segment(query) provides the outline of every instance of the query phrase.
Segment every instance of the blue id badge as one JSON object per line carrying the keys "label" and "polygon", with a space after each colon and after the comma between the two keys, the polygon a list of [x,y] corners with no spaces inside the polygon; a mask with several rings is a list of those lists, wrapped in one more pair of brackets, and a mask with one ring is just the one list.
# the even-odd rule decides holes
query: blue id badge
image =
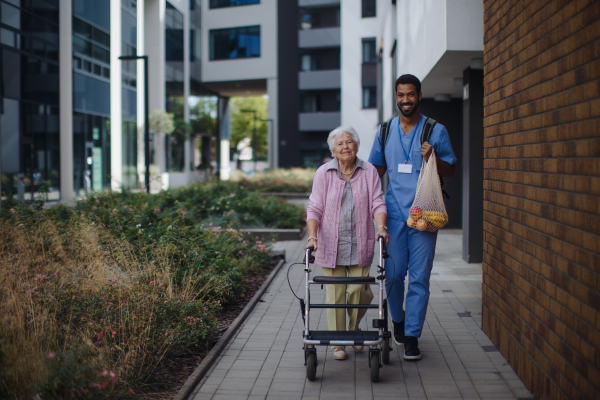
{"label": "blue id badge", "polygon": [[413,165],[411,164],[398,164],[398,172],[401,173],[409,174],[412,173]]}

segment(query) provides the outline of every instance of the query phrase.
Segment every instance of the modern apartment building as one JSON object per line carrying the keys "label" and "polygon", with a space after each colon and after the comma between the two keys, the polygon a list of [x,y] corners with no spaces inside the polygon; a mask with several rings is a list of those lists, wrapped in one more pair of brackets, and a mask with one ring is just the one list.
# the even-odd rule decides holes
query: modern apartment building
{"label": "modern apartment building", "polygon": [[[213,96],[217,127],[207,132],[194,131],[192,137],[184,140],[179,135],[154,135],[149,148],[153,189],[181,186],[197,179],[195,166],[209,158],[207,149],[215,145],[222,179],[228,177],[229,143],[228,99],[233,96],[267,95],[269,99],[269,164],[273,167],[318,166],[329,153],[326,141],[328,132],[340,125],[354,126],[361,138],[359,157],[367,159],[378,124],[396,114],[393,81],[401,73],[413,73],[423,81],[422,112],[446,125],[464,171],[444,186],[453,198],[448,204],[452,211],[451,227],[461,227],[467,210],[472,190],[468,183],[477,181],[482,158],[464,158],[463,144],[477,151],[482,145],[467,138],[465,121],[477,121],[472,130],[481,126],[482,114],[475,119],[464,110],[470,99],[481,99],[482,3],[478,0],[195,0],[0,0],[1,92],[0,127],[2,191],[27,195],[37,192],[45,181],[53,188],[48,198],[68,200],[90,191],[143,187],[145,170],[144,127],[144,61],[120,61],[119,56],[148,55],[149,111],[164,110],[173,113],[178,121],[191,122],[190,108],[200,96]],[[204,149],[201,161],[197,150],[201,142]]]}
{"label": "modern apartment building", "polygon": [[[149,60],[149,111],[162,110],[173,112],[178,120],[189,122],[189,102],[184,99],[209,93],[200,84],[200,1],[192,0],[35,0],[2,0],[0,4],[0,156],[1,191],[18,195],[27,199],[34,197],[44,183],[50,184],[49,200],[69,200],[90,191],[143,187],[145,164],[143,135],[144,129],[144,61],[120,61],[119,56],[147,55]],[[184,184],[192,180],[193,147],[192,140],[179,140],[175,137],[162,135],[151,142],[151,173],[163,180],[155,183],[164,187]]]}

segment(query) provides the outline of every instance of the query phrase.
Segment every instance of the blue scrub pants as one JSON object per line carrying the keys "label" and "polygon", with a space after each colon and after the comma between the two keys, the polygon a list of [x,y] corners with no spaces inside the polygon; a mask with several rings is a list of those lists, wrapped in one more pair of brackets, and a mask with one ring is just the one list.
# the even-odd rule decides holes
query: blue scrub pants
{"label": "blue scrub pants", "polygon": [[[437,232],[424,232],[408,227],[404,221],[389,218],[387,222],[389,238],[388,252],[393,260],[389,258],[386,261],[386,290],[389,310],[393,321],[400,322],[405,318],[405,335],[409,336],[420,337],[424,323],[430,294],[430,276],[432,268],[437,238]],[[406,272],[409,276],[408,290],[406,296],[406,313],[403,309]]]}

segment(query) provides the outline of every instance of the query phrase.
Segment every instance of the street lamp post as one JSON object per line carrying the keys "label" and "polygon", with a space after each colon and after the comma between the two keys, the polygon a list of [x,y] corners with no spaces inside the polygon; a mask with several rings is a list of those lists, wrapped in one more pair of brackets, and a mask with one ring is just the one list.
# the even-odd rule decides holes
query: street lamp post
{"label": "street lamp post", "polygon": [[145,154],[145,184],[147,193],[150,193],[150,145],[149,122],[149,88],[148,79],[149,81],[148,72],[148,55],[132,55],[130,56],[119,56],[118,58],[123,61],[129,61],[143,59],[144,61],[144,94],[145,102],[144,100],[145,124],[144,138]]}
{"label": "street lamp post", "polygon": [[274,120],[270,118],[268,119],[261,119],[261,121],[270,122],[271,124],[271,128],[270,135],[268,135],[268,140],[271,144],[271,150],[269,153],[269,168],[274,169],[275,161],[274,157],[275,153],[274,148],[275,144],[274,135]]}
{"label": "street lamp post", "polygon": [[248,110],[242,109],[241,112],[246,113],[254,113],[254,120],[253,137],[252,141],[254,166],[254,172],[256,175],[257,169],[257,136],[256,123],[257,119],[256,110]]}

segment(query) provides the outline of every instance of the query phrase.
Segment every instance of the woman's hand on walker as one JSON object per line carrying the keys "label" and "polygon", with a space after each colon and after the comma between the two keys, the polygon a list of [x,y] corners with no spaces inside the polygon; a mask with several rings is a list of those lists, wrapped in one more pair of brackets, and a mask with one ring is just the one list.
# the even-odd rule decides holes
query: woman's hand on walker
{"label": "woman's hand on walker", "polygon": [[377,239],[377,241],[380,236],[384,238],[386,246],[388,246],[389,242],[389,234],[387,233],[387,229],[384,227],[379,227],[376,235]]}
{"label": "woman's hand on walker", "polygon": [[304,249],[306,251],[310,246],[314,247],[314,249],[315,253],[318,247],[317,239],[313,238],[310,238],[309,240],[308,238],[308,242]]}

